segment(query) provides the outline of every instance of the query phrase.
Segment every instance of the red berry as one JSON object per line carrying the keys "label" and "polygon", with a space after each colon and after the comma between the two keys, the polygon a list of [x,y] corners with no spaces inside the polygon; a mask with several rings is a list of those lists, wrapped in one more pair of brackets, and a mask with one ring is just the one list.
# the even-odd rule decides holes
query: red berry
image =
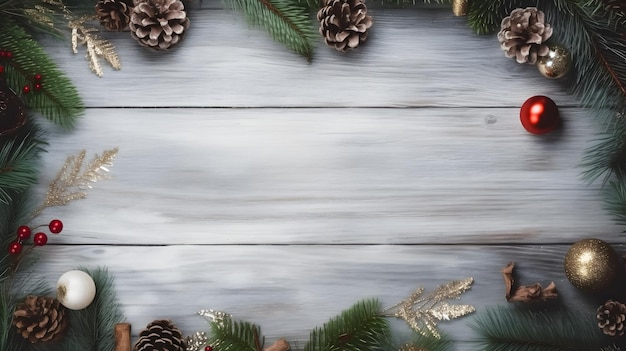
{"label": "red berry", "polygon": [[41,90],[42,86],[43,85],[39,83],[35,83],[34,85],[34,89],[37,90]]}
{"label": "red berry", "polygon": [[4,50],[0,50],[0,57],[5,57],[7,56],[7,52]]}
{"label": "red berry", "polygon": [[12,58],[13,55],[11,51],[6,51],[6,57],[8,58]]}
{"label": "red berry", "polygon": [[57,219],[52,219],[54,220],[51,220],[48,226],[49,229],[51,233],[56,234],[60,233],[62,231],[63,227],[63,223],[62,221]]}
{"label": "red berry", "polygon": [[17,236],[19,240],[24,240],[28,239],[31,235],[31,228],[27,226],[20,226],[17,231]]}
{"label": "red berry", "polygon": [[47,244],[48,238],[46,234],[42,232],[41,232],[34,234],[33,242],[35,246],[43,246]]}
{"label": "red berry", "polygon": [[36,74],[34,75],[34,79],[36,82],[40,82],[42,79],[42,75],[40,74]]}
{"label": "red berry", "polygon": [[205,349],[205,351],[213,351],[213,347],[211,346],[206,346]]}
{"label": "red berry", "polygon": [[5,71],[5,67],[1,65],[0,66],[0,73],[4,73]]}
{"label": "red berry", "polygon": [[10,255],[18,255],[21,253],[22,249],[22,244],[17,241],[13,241],[9,246],[9,247],[8,251]]}
{"label": "red berry", "polygon": [[27,92],[28,94],[31,90],[30,86],[26,85],[22,88],[23,93],[27,94]]}

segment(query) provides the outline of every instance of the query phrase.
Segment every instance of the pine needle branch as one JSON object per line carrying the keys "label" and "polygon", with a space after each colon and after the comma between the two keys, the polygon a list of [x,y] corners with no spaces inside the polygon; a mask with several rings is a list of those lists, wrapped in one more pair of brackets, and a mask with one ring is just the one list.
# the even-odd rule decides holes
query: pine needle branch
{"label": "pine needle branch", "polygon": [[378,300],[365,300],[357,303],[347,310],[343,311],[340,315],[330,320],[321,327],[316,328],[312,331],[308,343],[304,346],[304,351],[327,351],[331,350],[354,351],[359,351],[366,350],[371,351],[384,350],[385,346],[389,344],[390,330],[387,322],[381,312],[381,306]]}
{"label": "pine needle branch", "polygon": [[469,1],[468,18],[468,25],[478,34],[482,35],[491,33],[499,29],[502,19],[509,14],[512,9],[521,6],[520,1],[510,0],[474,0]]}
{"label": "pine needle branch", "polygon": [[266,29],[274,40],[281,42],[289,49],[307,58],[308,62],[312,60],[315,43],[317,37],[315,32],[312,27],[307,10],[304,6],[299,6],[291,0],[226,0],[227,4],[234,9],[242,11],[249,24],[256,26],[260,26]]}
{"label": "pine needle branch", "polygon": [[264,341],[261,337],[261,330],[257,325],[247,322],[234,320],[229,316],[224,317],[210,322],[212,334],[209,342],[215,349],[225,351],[262,351],[262,346]]}
{"label": "pine needle branch", "polygon": [[39,157],[43,149],[44,144],[39,127],[33,123],[27,123],[22,129],[22,131],[13,137],[9,138],[0,139],[0,203],[7,205],[11,203],[12,195],[22,192],[37,183],[39,171]]}
{"label": "pine needle branch", "polygon": [[5,74],[7,82],[14,91],[21,91],[23,86],[32,84],[33,77],[36,73],[41,74],[43,78],[42,89],[23,96],[24,101],[28,108],[40,113],[48,119],[66,129],[71,129],[78,118],[84,112],[84,106],[77,90],[66,76],[58,69],[53,61],[36,41],[20,27],[5,18],[0,25],[0,48],[13,52],[12,60],[2,63],[6,65]]}
{"label": "pine needle branch", "polygon": [[115,341],[113,333],[115,324],[123,322],[124,318],[122,311],[115,292],[114,281],[114,277],[110,274],[106,268],[98,268],[94,269],[78,268],[89,274],[93,279],[96,285],[96,296],[94,300],[87,308],[76,311],[69,311],[69,318],[71,321],[70,328],[63,342],[63,349],[67,351],[83,350],[102,351],[109,351],[114,349]]}
{"label": "pine needle branch", "polygon": [[82,150],[77,156],[69,156],[53,181],[49,185],[46,196],[42,204],[34,213],[35,217],[48,207],[65,205],[74,200],[86,198],[87,193],[83,190],[91,187],[91,185],[99,180],[108,177],[109,168],[112,164],[113,160],[117,154],[118,148],[104,151],[101,156],[97,155],[89,163],[87,166],[83,167],[86,151]]}
{"label": "pine needle branch", "polygon": [[598,350],[604,346],[599,328],[597,328],[594,315],[564,311],[558,311],[542,312],[530,310],[518,310],[502,307],[491,307],[478,314],[473,320],[470,326],[479,333],[483,346],[482,351],[524,351],[528,350],[539,351],[559,351],[564,350],[577,351]]}

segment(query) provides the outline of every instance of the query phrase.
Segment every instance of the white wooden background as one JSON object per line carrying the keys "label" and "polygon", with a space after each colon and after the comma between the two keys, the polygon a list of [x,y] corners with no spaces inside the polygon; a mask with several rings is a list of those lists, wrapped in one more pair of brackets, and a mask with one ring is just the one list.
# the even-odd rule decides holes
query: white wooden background
{"label": "white wooden background", "polygon": [[[98,183],[85,200],[45,211],[40,220],[63,219],[66,229],[42,250],[44,259],[34,269],[53,285],[62,273],[81,265],[93,267],[105,264],[115,276],[118,294],[135,336],[152,319],[170,318],[187,334],[207,329],[205,321],[194,313],[211,307],[260,324],[268,340],[285,337],[302,345],[310,330],[362,298],[379,297],[385,305],[393,305],[419,286],[431,289],[450,280],[473,276],[476,284],[461,300],[478,308],[506,303],[500,270],[509,260],[516,260],[522,283],[555,281],[565,304],[592,310],[599,301],[587,298],[568,284],[562,268],[563,255],[572,242],[593,236],[613,243],[621,251],[621,230],[605,212],[597,186],[586,186],[580,178],[582,155],[595,135],[592,121],[558,81],[545,80],[532,66],[522,66],[503,56],[495,36],[475,36],[462,18],[454,17],[449,9],[371,9],[375,21],[368,44],[347,56],[337,53],[320,43],[312,64],[272,41],[263,31],[248,27],[240,15],[209,1],[191,13],[191,27],[183,44],[169,54],[154,54],[136,45],[127,33],[109,35],[118,48],[124,66],[120,72],[107,69],[102,80],[91,74],[82,56],[71,54],[69,43],[51,42],[46,48],[77,85],[89,109],[72,133],[49,126],[50,141],[39,192],[41,196],[66,157],[87,148],[90,156],[107,148],[121,148],[112,170],[114,179]],[[519,106],[532,95],[549,95],[560,106],[565,128],[554,134],[542,136],[529,135],[519,123]],[[440,325],[463,345],[475,338],[465,318]]]}

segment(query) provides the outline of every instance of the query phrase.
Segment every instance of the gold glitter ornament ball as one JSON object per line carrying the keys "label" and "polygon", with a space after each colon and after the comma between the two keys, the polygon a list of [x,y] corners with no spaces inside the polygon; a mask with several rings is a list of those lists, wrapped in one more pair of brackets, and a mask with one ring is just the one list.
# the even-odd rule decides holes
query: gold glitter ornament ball
{"label": "gold glitter ornament ball", "polygon": [[551,45],[547,55],[540,57],[536,64],[539,71],[544,77],[551,79],[557,79],[566,75],[569,71],[572,65],[571,58],[569,51],[560,45]]}
{"label": "gold glitter ornament ball", "polygon": [[573,286],[586,292],[602,292],[611,286],[615,279],[619,270],[618,255],[608,243],[598,239],[583,239],[572,245],[565,256],[564,264],[565,272],[567,278]]}

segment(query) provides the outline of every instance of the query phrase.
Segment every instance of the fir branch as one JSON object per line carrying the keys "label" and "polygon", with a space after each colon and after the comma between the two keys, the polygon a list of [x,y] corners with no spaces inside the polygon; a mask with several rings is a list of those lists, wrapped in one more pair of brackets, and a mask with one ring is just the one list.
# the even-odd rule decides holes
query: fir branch
{"label": "fir branch", "polygon": [[101,156],[97,155],[89,163],[87,166],[83,167],[84,159],[86,155],[86,151],[82,150],[77,156],[69,156],[55,178],[50,184],[45,198],[42,205],[33,213],[35,217],[48,207],[65,205],[72,201],[86,197],[85,188],[90,188],[92,183],[94,183],[101,179],[106,178],[113,160],[117,154],[118,148],[104,151]]}
{"label": "fir branch", "polygon": [[247,20],[251,25],[264,27],[275,40],[280,42],[293,51],[307,58],[308,62],[312,60],[315,43],[317,36],[311,24],[307,10],[304,6],[299,6],[291,0],[226,0],[227,4],[231,7],[242,12]]}
{"label": "fir branch", "polygon": [[7,82],[15,91],[20,91],[23,86],[31,84],[33,76],[37,73],[41,74],[44,78],[42,85],[42,89],[23,96],[24,101],[29,108],[40,113],[49,120],[67,129],[71,129],[84,110],[84,105],[76,89],[71,82],[55,65],[40,45],[27,33],[21,28],[9,20],[5,20],[0,25],[0,48],[13,52],[13,58],[5,63],[7,67],[5,71]]}
{"label": "fir branch", "polygon": [[626,183],[624,182],[611,181],[608,187],[604,189],[606,202],[606,207],[609,213],[612,214],[617,221],[622,223],[626,223]]}
{"label": "fir branch", "polygon": [[96,287],[96,296],[93,302],[85,309],[74,311],[69,311],[69,318],[71,322],[69,330],[63,341],[63,349],[69,351],[83,350],[98,351],[108,351],[113,350],[115,345],[114,332],[114,325],[124,321],[124,317],[115,292],[114,283],[114,277],[110,274],[106,268],[99,267],[95,269],[78,268],[89,274],[94,280]]}
{"label": "fir branch", "polygon": [[469,1],[468,18],[468,25],[478,34],[482,35],[491,33],[500,28],[502,19],[508,15],[512,9],[519,7],[519,1],[511,0],[474,0]]}
{"label": "fir branch", "polygon": [[364,300],[357,303],[347,310],[343,311],[340,315],[330,320],[321,327],[315,329],[311,332],[309,342],[304,346],[304,351],[327,351],[331,350],[356,351],[368,350],[369,351],[384,350],[385,346],[389,344],[390,330],[387,322],[380,310],[381,306],[378,300]]}
{"label": "fir branch", "polygon": [[447,335],[443,334],[438,338],[431,336],[425,336],[418,333],[414,333],[410,339],[410,340],[397,343],[393,346],[393,350],[408,351],[424,350],[431,351],[447,351],[451,349],[453,345],[453,340]]}
{"label": "fir branch", "polygon": [[525,350],[542,351],[558,351],[565,350],[576,351],[599,350],[603,345],[600,329],[596,325],[595,318],[592,314],[580,313],[569,311],[552,311],[548,312],[528,310],[519,310],[503,307],[491,307],[476,315],[470,326],[480,334],[483,350],[488,351],[521,351]]}
{"label": "fir branch", "polygon": [[11,203],[11,196],[16,193],[23,192],[31,186],[37,183],[39,171],[39,157],[45,143],[41,137],[41,132],[38,126],[32,122],[26,124],[18,134],[12,137],[0,138],[0,203],[7,205]]}
{"label": "fir branch", "polygon": [[626,121],[621,120],[623,116],[619,115],[617,122],[613,124],[613,128],[607,128],[606,132],[602,133],[597,139],[592,147],[588,149],[586,154],[583,159],[582,166],[585,170],[582,173],[583,179],[589,183],[594,182],[597,178],[602,178],[602,184],[605,185],[612,179],[626,179]]}
{"label": "fir branch", "polygon": [[225,351],[262,351],[262,346],[265,340],[261,338],[261,331],[259,326],[248,322],[234,320],[229,316],[223,316],[222,318],[213,320],[210,324],[212,335],[208,343],[218,350]]}

